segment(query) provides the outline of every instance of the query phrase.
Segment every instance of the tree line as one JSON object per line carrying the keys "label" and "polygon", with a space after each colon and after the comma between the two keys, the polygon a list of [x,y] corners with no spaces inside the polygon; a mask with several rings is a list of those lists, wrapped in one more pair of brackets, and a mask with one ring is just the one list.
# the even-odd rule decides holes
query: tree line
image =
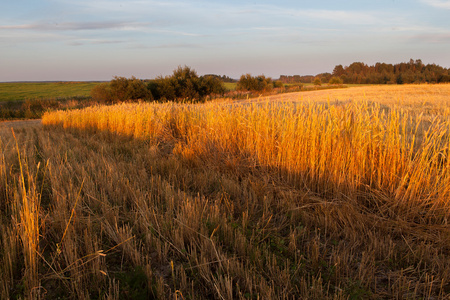
{"label": "tree line", "polygon": [[345,84],[398,84],[421,83],[443,83],[450,82],[450,70],[435,64],[425,64],[419,59],[414,60],[410,58],[410,61],[396,64],[378,63],[370,66],[362,62],[355,62],[347,66],[336,65],[332,73],[322,73],[315,76],[310,75],[306,76],[294,75],[293,76],[281,75],[279,80],[285,83],[318,83],[318,79],[323,83],[327,83],[331,81],[338,82],[337,77]]}
{"label": "tree line", "polygon": [[420,83],[441,83],[450,82],[450,69],[447,69],[435,64],[429,64],[425,65],[420,59],[414,60],[410,58],[410,61],[397,64],[376,63],[375,65],[369,66],[360,62],[355,62],[345,67],[341,65],[334,66],[333,75],[338,76],[342,79],[344,83],[351,83],[358,84],[362,83],[371,84],[397,84]]}
{"label": "tree line", "polygon": [[226,89],[223,82],[237,82],[236,91],[243,92],[266,93],[278,88],[283,88],[285,84],[313,83],[319,85],[326,83],[337,85],[342,84],[397,84],[420,83],[441,83],[450,82],[450,70],[435,64],[425,64],[419,59],[397,64],[377,63],[371,66],[361,62],[354,62],[348,66],[336,65],[332,73],[322,73],[315,76],[309,75],[305,76],[295,75],[291,76],[283,75],[277,81],[263,75],[254,76],[247,74],[242,75],[238,81],[226,76],[222,76],[211,74],[200,76],[194,70],[187,66],[179,67],[169,76],[160,76],[152,80],[142,80],[135,78],[115,77],[110,82],[101,84],[93,88],[91,92],[92,99],[100,103],[112,103],[130,100],[169,101],[200,101],[218,96],[224,96]]}

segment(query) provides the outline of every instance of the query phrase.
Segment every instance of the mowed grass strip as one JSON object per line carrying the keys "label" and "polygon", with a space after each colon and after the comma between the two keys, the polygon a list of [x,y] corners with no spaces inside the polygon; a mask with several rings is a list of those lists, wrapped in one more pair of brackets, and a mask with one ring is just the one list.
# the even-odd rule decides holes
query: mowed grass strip
{"label": "mowed grass strip", "polygon": [[76,97],[86,97],[90,95],[91,89],[99,83],[97,82],[14,82],[12,83],[0,83],[0,102],[7,101],[21,101],[31,99],[52,99]]}

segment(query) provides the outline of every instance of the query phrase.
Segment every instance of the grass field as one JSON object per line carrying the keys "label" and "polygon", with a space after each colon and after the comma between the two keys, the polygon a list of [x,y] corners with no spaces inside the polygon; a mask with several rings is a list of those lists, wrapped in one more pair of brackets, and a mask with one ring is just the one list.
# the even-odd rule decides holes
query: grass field
{"label": "grass field", "polygon": [[91,104],[90,90],[99,83],[93,82],[15,82],[13,83],[0,83],[0,120],[29,119],[33,119],[40,118],[45,111],[59,109],[66,109],[78,107],[85,107]]}
{"label": "grass field", "polygon": [[224,83],[225,89],[228,91],[232,91],[236,90],[237,83],[233,82],[226,82],[228,83]]}
{"label": "grass field", "polygon": [[32,99],[53,99],[79,97],[86,97],[90,96],[90,92],[93,87],[99,83],[93,82],[22,82],[15,82],[13,83],[0,83],[0,102],[7,101],[20,101]]}
{"label": "grass field", "polygon": [[0,217],[0,292],[3,298],[166,299],[447,299],[450,292],[450,232],[448,217],[450,212],[449,105],[450,85],[412,85],[408,86],[376,86],[306,92],[247,101],[219,101],[194,105],[142,103],[99,106],[71,111],[46,113],[42,126],[11,128],[0,127],[0,205],[2,213]]}

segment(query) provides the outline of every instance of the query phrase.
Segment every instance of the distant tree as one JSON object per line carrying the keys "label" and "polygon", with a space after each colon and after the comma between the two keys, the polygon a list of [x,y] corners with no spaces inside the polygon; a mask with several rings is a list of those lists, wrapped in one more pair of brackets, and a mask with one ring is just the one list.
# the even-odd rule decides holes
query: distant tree
{"label": "distant tree", "polygon": [[424,67],[425,67],[424,64],[423,64],[421,59],[416,59],[415,64],[415,69],[420,72],[422,72]]}
{"label": "distant tree", "polygon": [[349,72],[353,74],[365,74],[365,72],[368,68],[369,67],[365,64],[361,62],[355,62],[351,64],[347,67],[346,73],[347,72]]}
{"label": "distant tree", "polygon": [[337,76],[333,76],[329,81],[329,84],[335,85],[338,84],[342,84],[343,82],[341,78]]}
{"label": "distant tree", "polygon": [[164,77],[161,76],[151,81],[147,84],[147,88],[151,93],[155,100],[171,100],[175,101],[188,100],[198,100],[203,99],[207,96],[213,94],[222,94],[225,92],[225,88],[219,76],[215,75],[208,75],[200,77],[197,75],[196,71],[187,66],[182,67],[180,66],[174,70],[172,75]]}
{"label": "distant tree", "polygon": [[381,63],[377,62],[372,68],[373,68],[374,72],[379,73],[389,74],[393,74],[394,72],[394,66],[391,64]]}
{"label": "distant tree", "polygon": [[175,85],[176,95],[177,99],[187,99],[191,100],[200,98],[199,87],[200,89],[200,82],[199,77],[196,72],[196,71],[187,66],[182,67],[180,66],[173,72],[172,79]]}
{"label": "distant tree", "polygon": [[176,99],[176,95],[175,82],[169,77],[165,77],[159,76],[154,80],[150,81],[147,86],[148,90],[149,89],[153,96],[155,100],[174,100]]}
{"label": "distant tree", "polygon": [[119,101],[136,100],[140,99],[145,100],[151,99],[152,95],[146,87],[145,83],[141,80],[138,79],[133,76],[129,79],[123,77],[119,77],[115,76],[113,80],[109,83],[112,99],[115,102]]}
{"label": "distant tree", "polygon": [[322,82],[320,78],[318,77],[314,78],[314,79],[312,83],[316,86],[321,86],[322,84]]}
{"label": "distant tree", "polygon": [[244,91],[258,91],[263,92],[272,90],[273,86],[272,78],[268,77],[263,76],[265,75],[261,75],[254,77],[250,75],[252,74],[245,74],[240,77],[240,79],[237,84],[237,90]]}
{"label": "distant tree", "polygon": [[273,81],[273,87],[276,88],[282,88],[283,86],[283,82],[280,80],[275,80],[277,81]]}
{"label": "distant tree", "polygon": [[339,76],[337,77],[344,75],[345,73],[345,71],[342,65],[336,65],[332,73],[333,76]]}
{"label": "distant tree", "polygon": [[136,79],[134,76],[130,79],[128,79],[128,83],[126,96],[127,100],[139,100],[137,99],[146,100],[151,100],[152,96],[151,92],[147,89],[146,85],[142,80]]}
{"label": "distant tree", "polygon": [[119,77],[115,76],[113,80],[110,81],[110,88],[112,96],[114,101],[122,101],[127,100],[128,92],[128,79],[124,77]]}
{"label": "distant tree", "polygon": [[91,91],[90,94],[93,100],[99,103],[108,103],[112,102],[113,97],[112,96],[110,87],[109,83],[101,83],[101,84],[94,86]]}
{"label": "distant tree", "polygon": [[284,75],[280,75],[279,81],[281,81],[283,83],[290,83],[289,81],[291,76]]}
{"label": "distant tree", "polygon": [[251,75],[252,74],[247,73],[247,74],[241,76],[237,84],[236,90],[245,91],[257,90],[257,84],[258,86],[257,80],[256,78]]}
{"label": "distant tree", "polygon": [[[333,76],[338,76],[342,79],[344,83],[349,83],[392,84],[414,83],[427,82],[432,83],[449,82],[450,75],[449,70],[434,64],[424,65],[421,59],[412,60],[411,58],[409,61],[396,64],[389,64],[377,62],[374,66],[369,66],[361,62],[355,62],[345,67],[338,65],[333,69]],[[323,74],[319,74],[315,76],[320,77],[325,83]]]}
{"label": "distant tree", "polygon": [[217,77],[209,75],[205,75],[200,77],[200,92],[201,97],[207,96],[213,94],[224,94],[225,92],[225,88],[223,83],[220,78],[221,77]]}
{"label": "distant tree", "polygon": [[[403,83],[407,84],[416,82],[416,78],[417,78],[416,74],[410,69],[402,74],[402,77]],[[415,69],[415,66],[414,67]]]}
{"label": "distant tree", "polygon": [[203,76],[206,77],[213,77],[218,79],[222,82],[227,83],[233,83],[238,81],[229,77],[230,76],[222,75],[222,76],[214,74],[207,74]]}
{"label": "distant tree", "polygon": [[315,77],[318,77],[321,81],[323,83],[328,83],[332,76],[332,74],[327,72],[325,73],[321,73],[316,75]]}
{"label": "distant tree", "polygon": [[446,72],[448,73],[442,76],[442,82],[448,82],[446,83],[450,82],[450,72]]}
{"label": "distant tree", "polygon": [[280,75],[280,76],[279,80],[283,83],[310,83],[313,81],[314,77],[315,76],[307,75],[303,76],[297,75]]}
{"label": "distant tree", "polygon": [[258,91],[264,91],[264,92],[272,90],[274,86],[272,79],[270,77],[266,77],[263,75],[259,75],[258,77],[257,75],[258,87]]}

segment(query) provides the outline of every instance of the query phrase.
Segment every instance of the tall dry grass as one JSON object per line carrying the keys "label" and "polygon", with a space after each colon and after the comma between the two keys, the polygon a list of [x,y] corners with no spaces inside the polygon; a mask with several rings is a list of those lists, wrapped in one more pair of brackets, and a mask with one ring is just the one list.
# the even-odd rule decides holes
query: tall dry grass
{"label": "tall dry grass", "polygon": [[[197,163],[211,160],[211,164],[254,172],[260,170],[271,173],[297,188],[304,188],[319,195],[337,200],[348,199],[352,201],[373,202],[368,206],[375,206],[385,214],[400,214],[401,218],[416,218],[422,222],[446,222],[449,209],[448,205],[450,182],[448,163],[449,127],[447,110],[430,120],[430,114],[417,113],[397,104],[390,107],[366,98],[340,104],[333,101],[324,104],[289,102],[266,102],[262,103],[187,105],[169,104],[125,104],[108,107],[95,107],[68,113],[62,112],[47,114],[42,121],[47,125],[60,125],[66,128],[86,129],[97,132],[105,131],[136,138],[169,143],[173,149],[182,159]],[[434,102],[428,98],[423,101]]]}
{"label": "tall dry grass", "polygon": [[[360,89],[335,102],[332,94],[314,100],[315,94],[304,94],[304,98],[274,103],[264,100],[236,103],[224,102],[199,105],[143,104],[91,108],[79,111],[51,113],[44,120],[45,126],[15,129],[16,140],[9,129],[1,129],[1,184],[0,291],[3,298],[150,299],[390,299],[426,298],[447,299],[450,292],[449,228],[446,217],[448,211],[447,170],[448,125],[443,102],[434,99],[428,85],[411,87],[429,98],[430,109],[422,114],[419,106],[382,101],[394,93],[403,94],[400,87],[392,88],[387,95],[376,91],[377,87],[367,88],[365,97]],[[20,217],[24,201],[21,182],[25,182],[26,195],[36,197],[37,222],[21,223]],[[24,224],[39,234],[36,244],[24,239]],[[28,248],[34,245],[36,271],[30,272]],[[448,85],[435,88],[450,89]]]}

